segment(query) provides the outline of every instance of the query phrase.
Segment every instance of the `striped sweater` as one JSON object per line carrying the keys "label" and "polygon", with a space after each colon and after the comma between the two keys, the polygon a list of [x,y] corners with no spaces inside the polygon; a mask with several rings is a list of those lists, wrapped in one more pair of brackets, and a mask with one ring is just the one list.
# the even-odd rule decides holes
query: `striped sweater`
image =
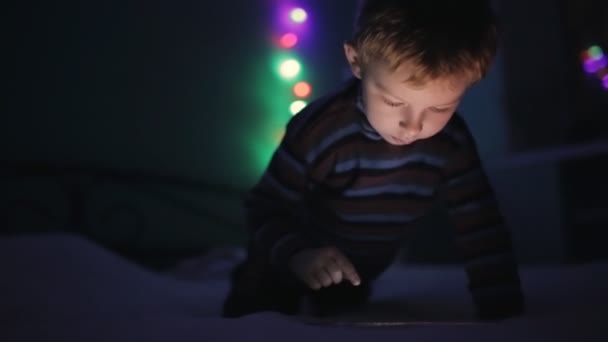
{"label": "striped sweater", "polygon": [[265,258],[273,265],[284,268],[289,257],[301,249],[325,246],[336,246],[351,260],[364,281],[373,279],[388,267],[408,236],[413,233],[417,220],[427,214],[437,200],[445,202],[455,231],[455,242],[464,261],[470,289],[480,317],[503,317],[523,311],[523,298],[509,231],[505,225],[489,182],[483,170],[474,141],[462,118],[456,113],[442,131],[432,137],[403,146],[393,146],[384,141],[370,125],[357,101],[360,83],[354,80],[343,90],[313,102],[289,122],[283,139],[261,179],[248,194],[245,204],[250,237],[250,252]]}

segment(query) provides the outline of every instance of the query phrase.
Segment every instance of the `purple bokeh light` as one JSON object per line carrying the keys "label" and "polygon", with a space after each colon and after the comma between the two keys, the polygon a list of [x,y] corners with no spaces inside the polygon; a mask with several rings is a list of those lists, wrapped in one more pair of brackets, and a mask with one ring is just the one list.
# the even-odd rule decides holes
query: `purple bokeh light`
{"label": "purple bokeh light", "polygon": [[[276,11],[275,23],[276,27],[279,31],[290,32],[300,35],[307,32],[310,26],[311,15],[310,10],[297,4],[292,3],[288,4],[281,4],[277,6]],[[294,20],[294,18],[301,21]]]}
{"label": "purple bokeh light", "polygon": [[593,74],[604,68],[608,65],[608,58],[604,55],[599,59],[589,59],[584,62],[584,70],[588,73]]}

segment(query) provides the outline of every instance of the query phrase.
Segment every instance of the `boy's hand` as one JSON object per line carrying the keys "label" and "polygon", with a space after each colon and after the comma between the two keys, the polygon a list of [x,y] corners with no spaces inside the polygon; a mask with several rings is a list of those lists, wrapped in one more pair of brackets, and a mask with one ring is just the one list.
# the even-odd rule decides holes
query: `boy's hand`
{"label": "boy's hand", "polygon": [[350,281],[353,285],[358,286],[361,281],[359,276],[351,262],[339,251],[336,248],[330,247],[314,249],[306,249],[297,253],[290,259],[289,264],[290,269],[295,273],[297,277],[314,290],[340,283],[344,279]]}

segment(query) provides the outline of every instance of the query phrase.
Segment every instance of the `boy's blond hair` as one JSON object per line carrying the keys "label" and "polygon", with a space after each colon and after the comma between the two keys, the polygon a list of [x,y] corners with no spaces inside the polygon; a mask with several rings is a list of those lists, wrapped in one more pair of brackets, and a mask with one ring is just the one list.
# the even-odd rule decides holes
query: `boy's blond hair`
{"label": "boy's blond hair", "polygon": [[469,77],[473,83],[484,77],[495,57],[497,48],[497,33],[494,15],[487,1],[481,0],[468,0],[464,1],[446,0],[362,0],[355,24],[354,38],[352,42],[359,54],[359,62],[364,71],[369,62],[381,61],[387,63],[394,70],[403,65],[411,66],[411,76],[406,82],[421,83],[443,77]]}

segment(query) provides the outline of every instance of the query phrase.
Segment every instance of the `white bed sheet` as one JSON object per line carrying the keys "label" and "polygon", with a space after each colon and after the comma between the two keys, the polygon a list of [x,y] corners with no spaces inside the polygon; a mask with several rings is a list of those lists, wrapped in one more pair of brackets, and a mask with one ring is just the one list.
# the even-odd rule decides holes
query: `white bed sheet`
{"label": "white bed sheet", "polygon": [[313,325],[274,313],[260,313],[237,319],[223,319],[219,317],[220,306],[227,289],[227,273],[242,253],[215,253],[199,259],[188,260],[170,273],[151,272],[113,254],[93,243],[80,237],[59,234],[0,238],[0,341],[194,341],[275,340],[288,341],[333,340],[364,341],[375,339],[386,341],[460,340],[479,341],[608,341],[608,263],[548,266],[522,266],[521,273],[528,309],[525,316],[496,323],[470,323],[473,310],[465,285],[466,280],[461,267],[393,266],[377,283],[371,304],[362,311],[342,318],[342,322],[365,321],[403,324],[398,326],[368,327],[344,325]]}

